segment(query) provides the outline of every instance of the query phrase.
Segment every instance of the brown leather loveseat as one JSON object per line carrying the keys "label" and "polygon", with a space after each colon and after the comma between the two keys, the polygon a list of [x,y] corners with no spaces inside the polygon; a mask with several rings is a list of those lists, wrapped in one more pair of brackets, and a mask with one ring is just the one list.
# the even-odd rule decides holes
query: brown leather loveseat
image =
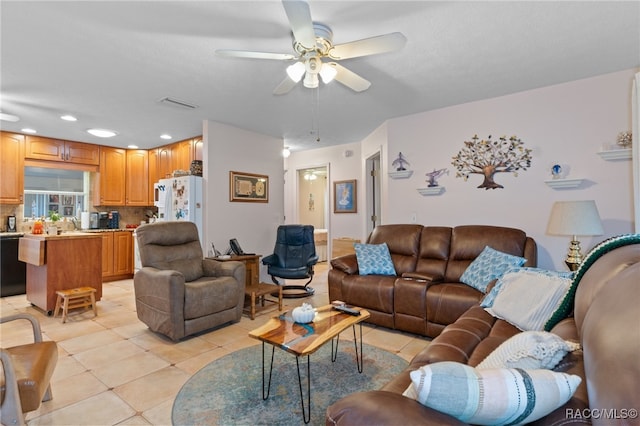
{"label": "brown leather loveseat", "polygon": [[[586,256],[573,281],[575,292],[573,315],[560,321],[550,331],[565,340],[579,342],[582,349],[567,353],[554,370],[580,376],[582,380],[574,395],[563,405],[533,423],[537,425],[593,424],[598,425],[640,425],[640,363],[638,357],[640,353],[640,240],[640,233],[610,238],[599,244]],[[326,425],[464,425],[456,418],[430,408],[402,395],[411,382],[409,373],[425,365],[445,361],[454,361],[475,367],[503,342],[521,332],[515,327],[502,319],[495,319],[477,304],[463,314],[455,323],[449,326],[411,361],[408,368],[379,390],[356,393],[345,397],[328,407],[326,414]]]}
{"label": "brown leather loveseat", "polygon": [[425,226],[414,224],[391,224],[377,226],[367,240],[368,244],[387,243],[396,272],[395,276],[371,275],[359,276],[356,255],[351,254],[331,260],[332,269],[328,273],[329,298],[367,309],[371,315],[368,322],[378,325],[431,337],[439,335],[446,326],[454,322],[470,307],[483,298],[485,294],[459,281],[460,277],[473,260],[488,246],[496,250],[526,259],[524,266],[536,267],[537,263],[537,247],[535,241],[522,230],[512,228],[483,225],[471,225],[452,227]]}

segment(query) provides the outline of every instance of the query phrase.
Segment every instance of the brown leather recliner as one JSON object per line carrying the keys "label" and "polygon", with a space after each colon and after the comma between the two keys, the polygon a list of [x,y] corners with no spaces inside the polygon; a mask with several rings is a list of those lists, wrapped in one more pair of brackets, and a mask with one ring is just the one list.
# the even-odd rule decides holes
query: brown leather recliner
{"label": "brown leather recliner", "polygon": [[0,371],[0,408],[2,424],[11,425],[25,425],[24,413],[38,409],[42,401],[49,401],[52,397],[50,383],[58,358],[57,344],[52,341],[43,341],[40,325],[37,319],[30,314],[21,313],[0,318],[0,323],[4,323],[22,319],[30,321],[32,326],[34,342],[13,347],[0,349],[0,359],[3,371]]}
{"label": "brown leather recliner", "polygon": [[176,222],[160,222],[140,226],[136,231],[142,268],[134,274],[134,284],[137,315],[151,330],[165,335],[174,340],[225,324],[240,321],[244,304],[245,268],[244,263],[235,261],[221,262],[211,259],[204,259],[196,225],[190,222]]}

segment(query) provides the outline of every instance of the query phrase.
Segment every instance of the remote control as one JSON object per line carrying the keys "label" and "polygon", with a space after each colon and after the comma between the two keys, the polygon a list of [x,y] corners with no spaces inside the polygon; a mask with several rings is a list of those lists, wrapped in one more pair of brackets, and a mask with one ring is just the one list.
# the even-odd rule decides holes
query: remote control
{"label": "remote control", "polygon": [[334,309],[338,310],[345,313],[355,316],[359,316],[360,314],[360,312],[354,309],[350,308],[345,305],[341,306],[334,306]]}

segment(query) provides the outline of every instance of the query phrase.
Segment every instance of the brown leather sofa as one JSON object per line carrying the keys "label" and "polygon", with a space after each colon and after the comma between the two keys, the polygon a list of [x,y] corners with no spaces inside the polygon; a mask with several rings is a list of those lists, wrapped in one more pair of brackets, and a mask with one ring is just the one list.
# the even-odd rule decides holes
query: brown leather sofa
{"label": "brown leather sofa", "polygon": [[366,241],[370,244],[387,243],[397,276],[359,275],[356,255],[352,254],[332,259],[332,268],[328,274],[328,288],[330,301],[338,300],[367,309],[371,315],[368,322],[378,325],[431,337],[439,335],[446,326],[454,322],[470,307],[483,298],[483,293],[461,282],[460,278],[464,271],[486,246],[505,253],[526,258],[525,266],[537,266],[537,245],[524,231],[512,228],[482,225],[472,225],[452,227],[442,227],[405,224],[392,224],[377,226]]}
{"label": "brown leather sofa", "polygon": [[[578,375],[583,379],[574,396],[564,405],[534,423],[538,425],[592,424],[601,425],[639,425],[640,396],[640,309],[640,233],[607,240],[594,248],[576,273],[577,287],[575,294],[574,315],[559,322],[551,331],[565,339],[580,342],[583,349],[567,354],[554,370]],[[326,409],[326,425],[458,425],[463,424],[454,418],[425,406],[402,395],[410,383],[410,372],[424,365],[441,361],[455,361],[475,366],[503,342],[520,331],[504,320],[496,320],[477,305],[471,308],[453,324],[449,326],[422,351],[413,358],[406,370],[397,376],[380,390],[356,393],[341,399]]]}

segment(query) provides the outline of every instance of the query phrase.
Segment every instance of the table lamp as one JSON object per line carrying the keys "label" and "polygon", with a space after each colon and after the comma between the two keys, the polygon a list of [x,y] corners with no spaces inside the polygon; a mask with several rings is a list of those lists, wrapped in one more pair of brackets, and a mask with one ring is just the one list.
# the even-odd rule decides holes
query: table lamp
{"label": "table lamp", "polygon": [[572,236],[572,238],[565,263],[571,271],[577,270],[583,258],[580,248],[580,243],[577,239],[577,236],[595,236],[603,234],[603,229],[600,217],[594,200],[587,200],[585,201],[561,201],[555,202],[552,208],[547,228],[547,234],[556,235],[565,235]]}

